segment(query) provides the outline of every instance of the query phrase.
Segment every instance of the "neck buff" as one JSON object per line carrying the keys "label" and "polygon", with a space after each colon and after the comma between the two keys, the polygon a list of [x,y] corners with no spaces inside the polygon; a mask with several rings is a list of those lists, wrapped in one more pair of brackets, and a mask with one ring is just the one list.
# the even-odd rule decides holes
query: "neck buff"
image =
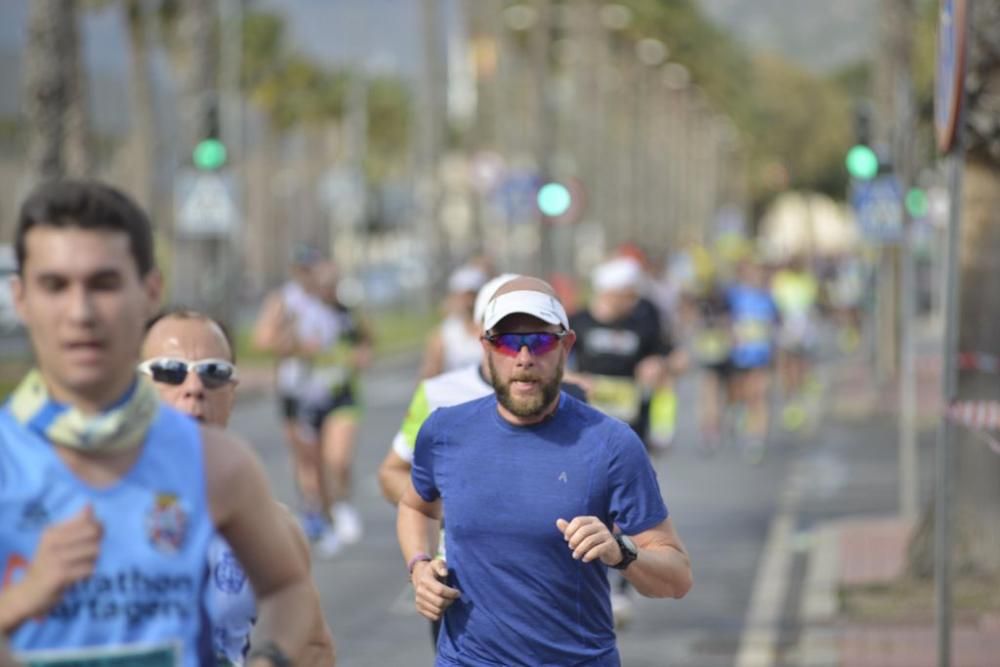
{"label": "neck buff", "polygon": [[8,408],[17,421],[53,444],[85,452],[105,453],[125,450],[138,446],[143,440],[157,412],[159,402],[156,390],[148,379],[140,375],[123,397],[109,408],[96,415],[85,414],[74,407],[56,402],[51,398],[40,373],[37,369],[29,372],[10,396]]}

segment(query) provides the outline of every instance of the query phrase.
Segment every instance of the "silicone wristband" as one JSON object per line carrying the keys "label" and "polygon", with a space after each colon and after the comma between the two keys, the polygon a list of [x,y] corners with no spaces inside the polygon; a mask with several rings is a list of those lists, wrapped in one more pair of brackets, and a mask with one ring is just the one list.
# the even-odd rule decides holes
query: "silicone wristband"
{"label": "silicone wristband", "polygon": [[408,573],[411,575],[415,566],[418,562],[427,561],[431,561],[432,559],[429,555],[423,552],[420,552],[416,554],[408,561],[407,566]]}

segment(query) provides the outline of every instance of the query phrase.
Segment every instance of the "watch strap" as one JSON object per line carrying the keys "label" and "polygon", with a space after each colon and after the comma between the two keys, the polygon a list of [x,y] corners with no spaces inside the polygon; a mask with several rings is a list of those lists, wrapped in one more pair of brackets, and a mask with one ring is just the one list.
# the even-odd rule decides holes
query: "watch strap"
{"label": "watch strap", "polygon": [[615,534],[614,538],[619,547],[622,554],[622,560],[618,563],[611,566],[613,569],[624,570],[636,560],[638,556],[637,550],[631,540],[626,541],[622,534]]}

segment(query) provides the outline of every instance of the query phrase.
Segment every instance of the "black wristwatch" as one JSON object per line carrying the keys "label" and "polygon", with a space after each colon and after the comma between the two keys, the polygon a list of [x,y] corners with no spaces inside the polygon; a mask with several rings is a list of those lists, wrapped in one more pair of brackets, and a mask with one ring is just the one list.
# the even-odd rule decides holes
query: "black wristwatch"
{"label": "black wristwatch", "polygon": [[256,658],[264,658],[269,660],[274,667],[292,667],[292,661],[276,642],[272,641],[266,641],[252,648],[247,657],[247,663]]}
{"label": "black wristwatch", "polygon": [[624,570],[636,560],[638,556],[638,549],[633,540],[627,535],[617,534],[613,536],[622,553],[622,560],[618,563],[610,567],[620,570]]}

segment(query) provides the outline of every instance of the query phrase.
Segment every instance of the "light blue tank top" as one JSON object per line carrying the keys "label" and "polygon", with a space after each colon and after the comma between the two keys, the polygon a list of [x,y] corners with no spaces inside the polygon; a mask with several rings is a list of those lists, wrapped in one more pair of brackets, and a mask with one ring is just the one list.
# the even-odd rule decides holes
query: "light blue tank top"
{"label": "light blue tank top", "polygon": [[135,464],[114,486],[96,490],[77,478],[57,456],[52,445],[15,421],[7,409],[0,410],[0,563],[4,586],[21,578],[46,525],[68,519],[90,502],[105,531],[94,575],[70,587],[45,617],[24,623],[10,638],[11,647],[25,662],[34,665],[72,665],[112,667],[119,664],[142,667],[194,667],[212,664],[211,635],[203,604],[207,570],[209,540],[214,530],[208,505],[200,434],[196,422],[169,407],[161,407]]}
{"label": "light blue tank top", "polygon": [[209,551],[209,581],[206,593],[206,603],[213,629],[213,642],[216,655],[225,659],[233,665],[242,665],[256,615],[256,607],[254,593],[246,574],[229,545],[221,536],[217,535],[212,539]]}
{"label": "light blue tank top", "polygon": [[732,363],[738,368],[745,369],[762,367],[771,363],[773,330],[778,318],[777,310],[769,293],[761,289],[739,284],[730,287],[727,294],[730,313],[734,331],[734,340],[731,352]]}

